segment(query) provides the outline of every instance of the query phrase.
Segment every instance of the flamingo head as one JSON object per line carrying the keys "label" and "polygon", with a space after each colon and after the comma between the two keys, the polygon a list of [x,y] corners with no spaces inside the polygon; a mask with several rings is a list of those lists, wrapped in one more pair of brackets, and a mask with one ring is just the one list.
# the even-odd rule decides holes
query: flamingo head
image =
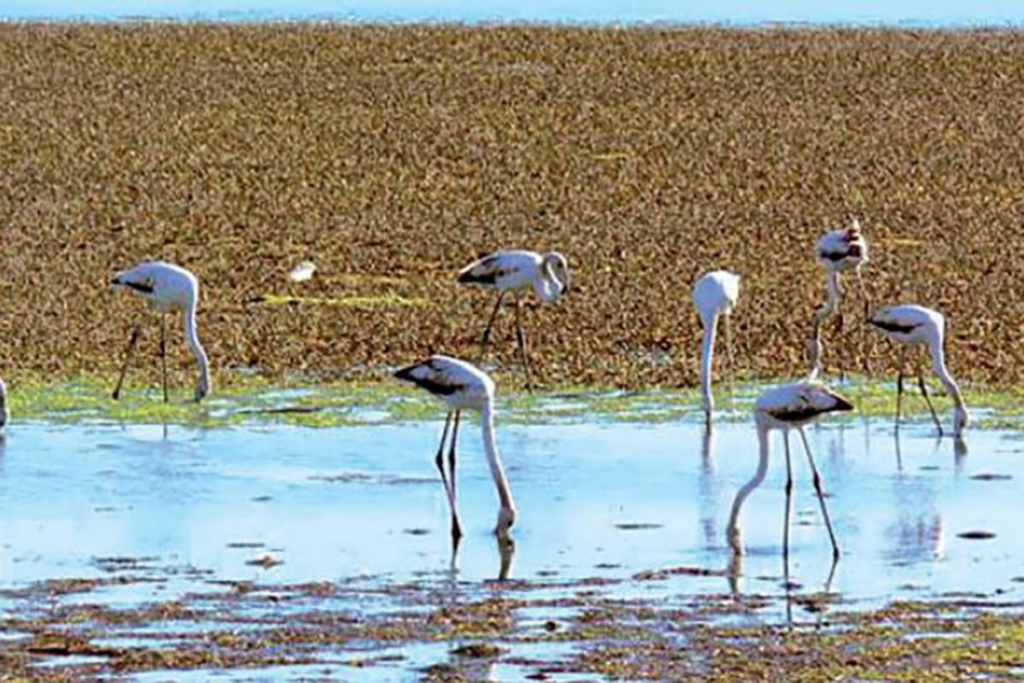
{"label": "flamingo head", "polygon": [[557,252],[549,252],[543,256],[543,266],[551,276],[555,278],[560,285],[559,296],[568,293],[570,286],[570,274],[567,261],[563,255]]}
{"label": "flamingo head", "polygon": [[204,372],[200,377],[196,386],[194,396],[195,403],[199,403],[203,398],[209,394],[210,390],[210,386],[209,379]]}

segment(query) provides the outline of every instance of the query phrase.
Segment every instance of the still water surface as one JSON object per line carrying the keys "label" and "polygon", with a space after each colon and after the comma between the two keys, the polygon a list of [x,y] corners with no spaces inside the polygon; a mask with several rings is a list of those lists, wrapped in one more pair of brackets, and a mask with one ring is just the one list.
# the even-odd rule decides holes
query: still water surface
{"label": "still water surface", "polygon": [[[253,580],[265,583],[359,580],[373,584],[452,577],[447,504],[432,463],[441,422],[319,429],[285,427],[211,430],[153,426],[18,424],[6,438],[0,458],[0,588],[19,587],[42,579],[99,577],[120,566],[148,567],[172,580],[156,584],[132,584],[110,595],[116,602],[166,599],[185,591],[212,590],[211,579]],[[708,441],[701,423],[499,425],[499,444],[519,510],[508,577],[528,581],[572,581],[594,577],[626,579],[612,590],[628,595],[677,594],[729,590],[726,577],[682,575],[654,583],[629,580],[640,572],[678,567],[724,570],[730,562],[724,531],[734,494],[758,466],[756,434],[750,423],[719,424]],[[829,504],[844,553],[830,587],[853,605],[874,605],[899,597],[920,598],[967,590],[988,595],[1019,593],[1024,569],[1024,526],[1019,523],[1020,482],[1024,477],[1024,441],[1018,432],[969,431],[967,455],[957,453],[950,439],[936,441],[925,424],[905,428],[897,445],[889,421],[857,419],[809,429],[810,442],[830,493]],[[475,424],[466,422],[460,435],[459,498],[465,537],[454,564],[457,578],[468,584],[498,578],[503,561],[492,533],[498,507]],[[748,500],[741,519],[746,550],[738,590],[778,596],[783,590],[781,556],[784,470],[780,436],[775,433],[769,478]],[[809,591],[824,587],[831,568],[831,554],[798,440],[794,439],[796,483],[790,576]],[[266,554],[283,563],[268,569],[247,563]],[[976,532],[995,535],[985,541],[961,537]]]}

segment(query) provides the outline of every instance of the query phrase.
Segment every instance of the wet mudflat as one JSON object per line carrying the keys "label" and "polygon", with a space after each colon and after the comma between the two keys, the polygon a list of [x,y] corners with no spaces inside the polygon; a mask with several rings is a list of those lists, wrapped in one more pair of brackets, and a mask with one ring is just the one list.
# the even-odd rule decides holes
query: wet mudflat
{"label": "wet mudflat", "polygon": [[[874,658],[882,641],[895,648],[905,628],[915,657],[926,657],[925,645],[966,650],[963,637],[1019,649],[1020,639],[999,610],[1016,611],[1024,582],[1024,532],[1014,512],[1024,468],[1024,441],[1018,431],[969,431],[966,452],[919,421],[903,428],[897,442],[887,418],[851,418],[808,430],[845,556],[834,566],[798,439],[793,439],[796,480],[792,550],[787,579],[781,556],[784,470],[781,436],[773,436],[773,459],[767,480],[747,501],[741,519],[747,554],[737,562],[726,543],[725,528],[733,496],[758,465],[756,434],[746,417],[720,421],[709,437],[701,422],[686,419],[662,423],[589,421],[521,426],[512,416],[499,426],[499,444],[519,510],[514,549],[502,547],[491,534],[498,510],[475,424],[467,421],[461,435],[459,498],[466,537],[453,557],[444,495],[432,463],[440,420],[314,429],[279,425],[216,429],[156,425],[20,423],[5,440],[0,458],[0,600],[4,616],[0,655],[6,670],[36,676],[86,676],[193,671],[199,680],[217,669],[241,678],[259,673],[284,677],[349,676],[394,678],[599,674],[634,678],[697,674],[757,664],[738,650],[735,662],[715,658],[740,640],[760,642],[765,666],[782,665],[770,654],[772,641],[791,655],[821,651],[821,638],[853,638]],[[1007,674],[1003,665],[983,657],[980,670]],[[932,641],[933,630],[956,635]],[[948,664],[948,653],[925,658]]]}

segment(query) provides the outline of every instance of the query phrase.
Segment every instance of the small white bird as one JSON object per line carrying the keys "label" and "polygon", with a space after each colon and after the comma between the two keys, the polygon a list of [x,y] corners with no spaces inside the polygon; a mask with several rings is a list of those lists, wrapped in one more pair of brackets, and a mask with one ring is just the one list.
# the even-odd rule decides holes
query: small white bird
{"label": "small white bird", "polygon": [[793,481],[789,439],[789,431],[795,428],[800,434],[812,473],[814,486],[819,500],[823,517],[832,545],[834,558],[838,559],[840,552],[831,523],[825,500],[821,478],[814,461],[803,427],[827,413],[853,410],[854,406],[846,398],[822,384],[810,380],[783,385],[769,389],[762,394],[755,404],[755,419],[759,441],[760,457],[757,471],[753,478],[739,490],[734,500],[727,529],[728,541],[736,553],[743,553],[738,520],[741,506],[750,493],[762,483],[766,475],[769,457],[769,434],[772,429],[780,429],[783,433],[787,470],[783,550],[783,555],[788,558]]}
{"label": "small white bird", "polygon": [[1,434],[10,420],[10,412],[7,389],[5,384],[2,378],[0,378],[0,432]]}
{"label": "small white bird", "polygon": [[[162,365],[164,400],[168,402],[168,392],[166,362],[166,314],[178,310],[183,311],[186,343],[199,365],[199,376],[194,395],[197,402],[210,392],[210,382],[207,356],[199,340],[196,328],[196,312],[198,301],[198,280],[191,272],[176,265],[162,262],[144,262],[130,269],[117,273],[110,282],[113,287],[125,290],[144,299],[161,314],[161,336],[160,349]],[[113,399],[118,400],[131,357],[140,332],[140,324],[133,328],[117,385],[113,393]]]}
{"label": "small white bird", "polygon": [[506,294],[511,292],[515,299],[516,330],[518,346],[527,376],[527,386],[530,387],[530,371],[525,336],[521,321],[521,295],[531,289],[542,301],[553,302],[569,291],[570,275],[566,259],[556,251],[542,254],[524,250],[496,251],[461,269],[457,279],[460,284],[481,286],[498,291],[498,298],[482,337],[481,346],[481,359],[486,352],[491,331]]}
{"label": "small white bird", "polygon": [[740,277],[728,271],[718,270],[703,274],[695,283],[692,290],[692,299],[698,310],[703,328],[703,336],[700,374],[703,405],[707,421],[711,422],[714,405],[714,399],[711,391],[713,356],[718,317],[725,316],[727,354],[731,369],[733,362],[731,336],[731,313],[738,300]]}
{"label": "small white bird", "polygon": [[[449,409],[435,461],[450,504],[453,542],[457,544],[462,535],[457,513],[456,496],[456,444],[460,413],[467,409],[480,411],[484,449],[501,504],[495,534],[506,539],[515,520],[515,508],[510,488],[507,483],[497,449],[494,428],[495,384],[488,375],[467,362],[442,355],[434,355],[422,362],[400,369],[393,374],[396,378],[411,382],[445,401]],[[445,472],[442,455],[453,416],[454,422],[449,453],[450,481]]]}
{"label": "small white bird", "polygon": [[[825,322],[839,311],[841,292],[840,276],[842,272],[852,270],[857,274],[861,291],[865,301],[865,313],[869,307],[860,266],[868,262],[868,244],[861,231],[859,221],[855,218],[849,228],[828,231],[816,244],[816,256],[827,272],[826,293],[826,301],[815,311],[811,336],[808,341],[808,347],[810,358],[810,379],[816,378],[820,372],[822,351],[821,329]],[[843,326],[841,312],[840,314],[840,330]]]}
{"label": "small white bird", "polygon": [[299,283],[309,281],[312,277],[316,270],[316,264],[308,260],[307,261],[303,261],[294,267],[289,273],[289,279],[293,282]]}
{"label": "small white bird", "polygon": [[[926,345],[930,353],[933,371],[954,402],[953,435],[960,437],[969,420],[969,414],[964,400],[958,386],[946,367],[944,349],[945,319],[938,311],[918,305],[908,304],[883,307],[872,314],[867,322],[890,341],[901,345],[898,371],[896,426],[899,427],[903,389],[905,352],[908,346]],[[940,421],[930,399],[922,374],[918,371],[918,383],[940,435],[944,432]]]}

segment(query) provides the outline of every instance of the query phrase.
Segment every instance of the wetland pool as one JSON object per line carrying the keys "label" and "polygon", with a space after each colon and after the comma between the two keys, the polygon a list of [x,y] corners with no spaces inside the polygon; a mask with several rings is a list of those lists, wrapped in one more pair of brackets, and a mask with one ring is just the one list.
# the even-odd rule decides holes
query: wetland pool
{"label": "wetland pool", "polygon": [[[316,429],[277,426],[210,430],[171,426],[17,424],[6,438],[0,458],[0,587],[10,588],[45,579],[102,575],[116,565],[192,568],[181,572],[181,588],[194,589],[192,577],[291,582],[359,577],[391,582],[450,576],[453,570],[446,499],[432,463],[441,421]],[[639,572],[683,565],[717,571],[725,568],[731,555],[724,536],[733,496],[758,466],[756,433],[749,423],[718,424],[707,441],[702,423],[685,422],[499,426],[499,446],[518,507],[509,579],[628,578]],[[903,591],[922,593],[1011,590],[1024,570],[1024,534],[1015,513],[1024,466],[1024,441],[1018,432],[969,431],[967,454],[958,454],[951,439],[936,440],[927,424],[904,427],[898,445],[888,421],[854,418],[807,429],[822,474],[843,552],[831,587],[852,601],[884,601]],[[497,579],[502,560],[492,533],[498,506],[473,419],[460,430],[459,505],[466,536],[453,563],[460,581]],[[746,502],[740,522],[747,550],[742,573],[758,591],[770,591],[781,564],[784,467],[780,435],[774,434],[768,479]],[[821,582],[829,573],[832,558],[798,439],[794,439],[795,490],[791,572],[801,583]],[[265,555],[281,563],[268,568],[246,564]]]}
{"label": "wetland pool", "polygon": [[[758,600],[760,609],[709,617],[727,623],[776,623],[793,619],[791,597],[830,594],[828,602],[802,614],[813,620],[824,609],[875,609],[896,601],[958,598],[1017,601],[1024,586],[1024,531],[1016,513],[1024,470],[1024,439],[1018,430],[968,430],[965,451],[948,438],[936,440],[930,422],[907,423],[896,440],[890,419],[870,417],[837,418],[806,430],[822,475],[843,556],[833,570],[830,548],[799,441],[794,438],[795,495],[788,582],[781,555],[785,471],[781,435],[774,433],[768,478],[746,501],[740,522],[747,554],[737,563],[725,539],[732,498],[758,465],[757,436],[751,420],[738,418],[718,423],[709,436],[700,421],[540,423],[498,422],[498,444],[518,509],[513,549],[505,550],[492,535],[498,508],[475,417],[464,419],[459,441],[459,506],[465,537],[453,557],[446,499],[432,462],[443,422],[439,419],[321,428],[280,425],[210,428],[170,425],[15,423],[0,448],[0,602],[7,618],[52,606],[99,605],[106,609],[147,609],[154,604],[217,601],[228,585],[286,594],[297,586],[333,585],[321,602],[314,590],[300,601],[304,609],[331,608],[362,616],[423,613],[456,596],[468,600],[523,594],[552,608],[523,607],[518,623],[536,626],[573,609],[562,601],[586,594],[604,599],[693,606],[706,598]],[[400,678],[448,655],[442,644],[415,641],[404,646],[381,678]],[[39,586],[86,584],[82,590],[35,591]],[[332,675],[329,665],[306,664],[313,675]],[[220,606],[210,613],[231,620],[239,615]],[[540,646],[523,643],[515,650],[518,657]],[[551,646],[537,658],[566,656]],[[252,615],[268,607],[248,604],[242,611]]]}

